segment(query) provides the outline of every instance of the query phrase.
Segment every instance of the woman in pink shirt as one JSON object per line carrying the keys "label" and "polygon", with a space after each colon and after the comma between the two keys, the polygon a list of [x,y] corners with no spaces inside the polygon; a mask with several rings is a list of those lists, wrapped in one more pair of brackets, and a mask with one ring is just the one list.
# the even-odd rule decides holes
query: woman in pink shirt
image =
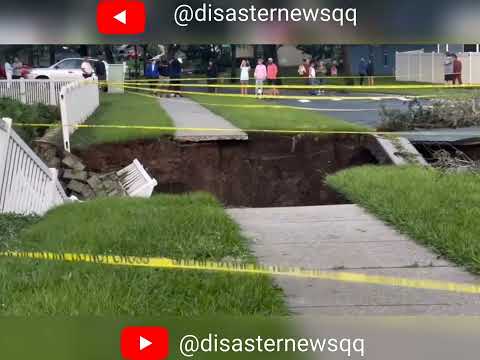
{"label": "woman in pink shirt", "polygon": [[264,81],[266,80],[267,76],[267,71],[266,67],[262,58],[258,59],[257,65],[255,69],[254,75],[256,82],[256,93],[259,97],[263,95],[263,91]]}

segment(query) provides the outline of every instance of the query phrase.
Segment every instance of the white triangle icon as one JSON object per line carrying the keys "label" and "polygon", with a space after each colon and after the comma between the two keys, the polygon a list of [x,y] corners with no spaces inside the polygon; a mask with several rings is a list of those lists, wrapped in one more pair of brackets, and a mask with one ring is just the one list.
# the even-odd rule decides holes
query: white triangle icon
{"label": "white triangle icon", "polygon": [[141,336],[140,335],[139,342],[139,347],[140,351],[141,351],[147,348],[153,343],[148,340]]}
{"label": "white triangle icon", "polygon": [[114,20],[115,19],[125,25],[126,25],[127,21],[127,11],[125,10],[121,12],[114,16]]}

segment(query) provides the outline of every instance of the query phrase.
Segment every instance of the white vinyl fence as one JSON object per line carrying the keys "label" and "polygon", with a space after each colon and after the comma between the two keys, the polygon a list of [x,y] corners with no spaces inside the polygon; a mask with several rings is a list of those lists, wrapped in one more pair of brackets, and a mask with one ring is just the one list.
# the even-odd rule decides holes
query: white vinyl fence
{"label": "white vinyl fence", "polygon": [[58,106],[60,93],[62,87],[69,84],[71,81],[39,80],[28,80],[21,79],[17,80],[0,80],[0,98],[10,98],[21,102],[25,104],[33,104],[40,103],[46,105]]}
{"label": "white vinyl fence", "polygon": [[37,155],[32,150],[15,132],[11,127],[12,121],[9,119],[0,119],[0,213],[35,214],[41,215],[50,209],[58,205],[65,203],[68,199],[61,185],[58,180],[56,169],[49,169]]}
{"label": "white vinyl fence", "polygon": [[[396,52],[396,59],[395,73],[397,81],[403,81],[420,82],[441,84],[445,83],[445,70],[444,65],[447,59],[446,53],[424,53],[421,49],[420,51],[404,52]],[[480,53],[458,53],[458,58],[462,63],[462,79],[465,84],[480,84]]]}
{"label": "white vinyl fence", "polygon": [[66,151],[70,152],[70,135],[76,130],[75,126],[81,124],[86,121],[88,117],[92,115],[99,106],[99,91],[98,82],[96,81],[86,80],[88,81],[77,81],[62,87],[60,94],[60,106],[62,123],[64,147]]}

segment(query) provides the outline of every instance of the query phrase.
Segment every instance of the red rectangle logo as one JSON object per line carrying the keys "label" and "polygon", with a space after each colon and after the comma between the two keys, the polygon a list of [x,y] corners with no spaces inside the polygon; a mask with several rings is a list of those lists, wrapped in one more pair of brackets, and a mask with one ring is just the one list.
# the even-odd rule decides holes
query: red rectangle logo
{"label": "red rectangle logo", "polygon": [[101,34],[110,35],[133,35],[145,33],[146,21],[146,12],[145,5],[143,2],[131,0],[118,0],[116,1],[103,1],[98,4],[97,9],[97,24],[98,30]]}
{"label": "red rectangle logo", "polygon": [[123,358],[127,360],[163,360],[167,358],[169,353],[169,334],[167,329],[162,327],[128,327],[123,329],[121,336],[121,353]]}

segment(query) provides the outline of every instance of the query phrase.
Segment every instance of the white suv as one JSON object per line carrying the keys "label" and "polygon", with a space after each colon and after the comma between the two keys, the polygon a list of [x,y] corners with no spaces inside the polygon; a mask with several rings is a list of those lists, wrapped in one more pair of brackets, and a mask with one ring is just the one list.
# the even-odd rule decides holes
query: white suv
{"label": "white suv", "polygon": [[[83,60],[82,58],[68,58],[60,61],[53,65],[48,68],[33,68],[26,77],[29,79],[40,79],[63,80],[82,80],[83,78],[81,67]],[[98,60],[93,59],[89,59],[93,69],[95,69],[95,64]],[[93,79],[96,79],[96,75],[94,73]]]}

